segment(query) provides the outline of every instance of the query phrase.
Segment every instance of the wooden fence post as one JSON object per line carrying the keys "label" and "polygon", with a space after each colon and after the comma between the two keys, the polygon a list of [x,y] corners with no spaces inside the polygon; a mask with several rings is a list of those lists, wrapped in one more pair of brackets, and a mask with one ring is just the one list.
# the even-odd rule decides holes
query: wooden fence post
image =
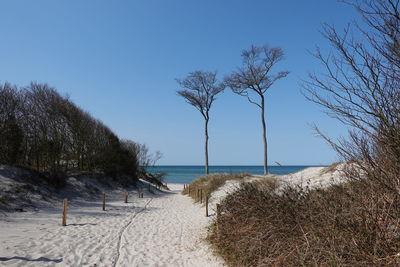
{"label": "wooden fence post", "polygon": [[189,184],[188,189],[188,195],[191,196],[191,188]]}
{"label": "wooden fence post", "polygon": [[102,210],[105,211],[106,199],[106,195],[107,194],[103,193],[103,201]]}
{"label": "wooden fence post", "polygon": [[207,195],[205,199],[206,213],[206,217],[208,217],[208,200],[209,200]]}
{"label": "wooden fence post", "polygon": [[62,226],[67,226],[67,212],[68,200],[69,199],[65,198],[63,200],[63,209],[62,222]]}
{"label": "wooden fence post", "polygon": [[128,203],[128,193],[129,192],[125,191],[125,196],[124,203]]}
{"label": "wooden fence post", "polygon": [[204,203],[203,202],[203,189],[200,189],[200,204]]}

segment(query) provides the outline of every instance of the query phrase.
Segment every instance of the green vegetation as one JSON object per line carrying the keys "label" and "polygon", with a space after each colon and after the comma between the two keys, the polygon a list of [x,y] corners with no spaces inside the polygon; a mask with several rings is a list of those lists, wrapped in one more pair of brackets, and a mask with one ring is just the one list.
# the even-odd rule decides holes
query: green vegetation
{"label": "green vegetation", "polygon": [[125,183],[129,183],[137,180],[140,163],[137,156],[141,146],[131,141],[121,140],[105,125],[77,106],[69,99],[60,95],[56,90],[45,84],[31,83],[28,87],[20,88],[6,83],[0,85],[0,164],[19,166],[25,167],[42,173],[51,185],[58,187],[63,186],[67,174],[74,173],[101,173]]}

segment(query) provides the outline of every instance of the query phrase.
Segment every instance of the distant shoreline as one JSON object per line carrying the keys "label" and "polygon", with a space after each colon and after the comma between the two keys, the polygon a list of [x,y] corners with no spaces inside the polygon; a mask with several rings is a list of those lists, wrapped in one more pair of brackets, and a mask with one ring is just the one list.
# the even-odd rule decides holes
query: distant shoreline
{"label": "distant shoreline", "polygon": [[[317,165],[319,164],[313,165],[298,165],[294,164],[296,165],[268,165],[268,167],[326,167],[332,165],[330,164],[325,164]],[[263,165],[209,165],[209,167],[263,167]],[[156,165],[153,167],[204,167],[204,165]]]}
{"label": "distant shoreline", "polygon": [[[191,183],[195,179],[205,175],[204,169],[204,165],[159,165],[155,166],[146,168],[149,172],[158,173],[165,173],[164,182],[170,183],[187,184]],[[246,173],[254,175],[263,175],[264,173],[263,166],[259,165],[210,165],[209,168],[210,173],[228,173],[233,174],[242,173]],[[326,167],[326,165],[288,165],[276,166],[274,165],[269,167],[270,174],[279,175],[284,175],[296,172],[304,169],[310,167]]]}

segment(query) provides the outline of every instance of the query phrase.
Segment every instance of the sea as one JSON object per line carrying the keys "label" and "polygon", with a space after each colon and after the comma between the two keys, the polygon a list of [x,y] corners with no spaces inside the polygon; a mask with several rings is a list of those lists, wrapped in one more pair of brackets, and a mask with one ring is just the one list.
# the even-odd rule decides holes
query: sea
{"label": "sea", "polygon": [[[148,167],[148,171],[152,173],[165,173],[164,182],[168,183],[172,183],[189,184],[194,180],[199,177],[204,176],[204,166],[197,165],[199,166],[158,166]],[[263,166],[209,166],[209,173],[228,173],[232,174],[237,173],[245,173],[263,175]],[[269,166],[269,172],[272,174],[283,175],[299,171],[308,167],[316,167],[314,166]]]}

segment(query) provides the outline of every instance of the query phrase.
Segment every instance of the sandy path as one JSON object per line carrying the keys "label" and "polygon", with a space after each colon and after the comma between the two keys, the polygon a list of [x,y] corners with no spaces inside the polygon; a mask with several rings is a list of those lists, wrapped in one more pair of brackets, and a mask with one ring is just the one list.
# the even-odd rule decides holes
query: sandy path
{"label": "sandy path", "polygon": [[[206,235],[205,227],[208,223],[209,218],[204,217],[204,209],[192,204],[191,200],[179,194],[173,193],[162,197],[154,198],[145,211],[140,214],[135,218],[138,222],[129,226],[122,237],[121,248],[120,250],[121,254],[117,266],[221,266],[221,262],[213,256],[206,244],[200,240]],[[141,235],[137,235],[140,232],[146,233]]]}
{"label": "sandy path", "polygon": [[118,200],[108,202],[106,213],[100,210],[100,203],[80,203],[70,207],[67,227],[61,227],[59,210],[36,213],[23,213],[0,219],[0,266],[223,266],[222,261],[215,257],[207,246],[202,240],[206,234],[206,227],[211,219],[204,216],[204,208],[193,204],[190,199],[178,193],[182,185],[169,185],[174,191],[170,193],[147,194],[144,199],[132,198],[131,203],[125,204]]}

